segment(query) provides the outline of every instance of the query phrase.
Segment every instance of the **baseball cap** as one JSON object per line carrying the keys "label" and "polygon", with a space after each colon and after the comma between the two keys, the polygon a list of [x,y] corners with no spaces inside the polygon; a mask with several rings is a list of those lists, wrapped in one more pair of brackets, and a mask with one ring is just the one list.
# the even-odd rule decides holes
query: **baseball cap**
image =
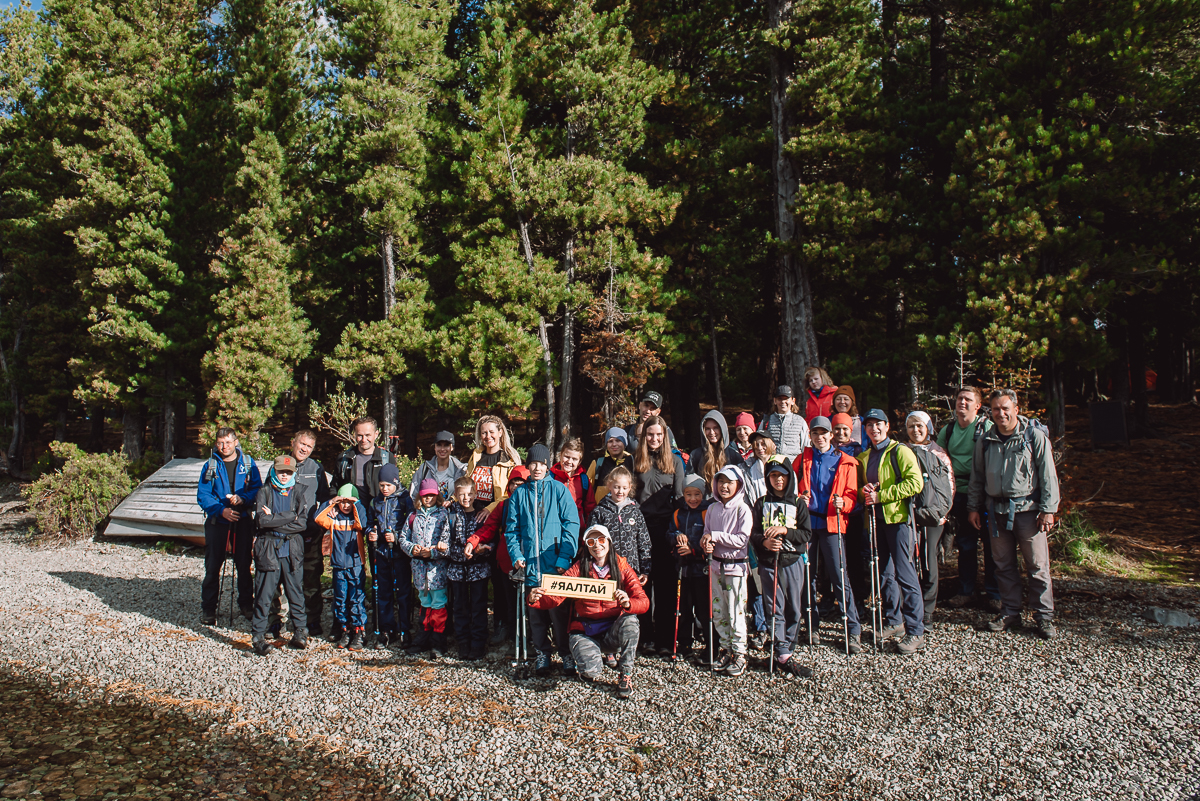
{"label": "baseball cap", "polygon": [[818,416],[813,418],[809,425],[810,430],[820,428],[826,431],[832,431],[832,424],[828,417],[824,416]]}
{"label": "baseball cap", "polygon": [[882,409],[874,408],[868,411],[863,417],[863,422],[865,423],[872,420],[876,420],[886,422],[890,422],[887,415]]}
{"label": "baseball cap", "polygon": [[663,396],[656,391],[649,391],[644,394],[642,401],[647,402],[658,408],[662,408],[663,404]]}

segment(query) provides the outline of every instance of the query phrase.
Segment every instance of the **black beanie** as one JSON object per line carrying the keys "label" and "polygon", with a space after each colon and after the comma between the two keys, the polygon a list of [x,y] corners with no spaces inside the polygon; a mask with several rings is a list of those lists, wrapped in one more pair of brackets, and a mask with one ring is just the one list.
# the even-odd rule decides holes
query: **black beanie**
{"label": "black beanie", "polygon": [[544,444],[538,443],[530,447],[526,460],[526,465],[536,462],[541,462],[549,465],[550,461],[550,454],[548,449]]}

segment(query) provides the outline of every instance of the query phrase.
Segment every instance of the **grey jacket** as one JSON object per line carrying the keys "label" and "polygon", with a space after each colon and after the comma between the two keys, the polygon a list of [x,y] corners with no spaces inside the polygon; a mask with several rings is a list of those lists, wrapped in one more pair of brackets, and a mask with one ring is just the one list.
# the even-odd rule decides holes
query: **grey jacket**
{"label": "grey jacket", "polygon": [[769,435],[776,445],[777,453],[786,457],[789,461],[793,461],[811,444],[808,426],[802,414],[789,414],[783,417],[777,413],[771,413],[765,417],[760,425],[759,430]]}
{"label": "grey jacket", "polygon": [[1015,513],[1030,511],[1057,514],[1060,501],[1060,490],[1049,438],[1022,416],[1013,435],[1005,441],[1001,440],[998,428],[993,427],[976,441],[969,489],[968,508],[973,511],[994,511],[992,518],[1010,518]]}

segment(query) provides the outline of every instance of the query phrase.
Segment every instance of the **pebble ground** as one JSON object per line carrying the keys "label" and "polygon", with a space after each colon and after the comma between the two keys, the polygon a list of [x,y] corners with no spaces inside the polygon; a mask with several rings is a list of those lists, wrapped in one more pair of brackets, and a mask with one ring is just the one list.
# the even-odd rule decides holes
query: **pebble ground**
{"label": "pebble ground", "polygon": [[1200,591],[1109,579],[1056,580],[1060,638],[1047,643],[1027,633],[988,634],[975,630],[987,617],[981,610],[938,610],[925,653],[912,657],[867,653],[847,660],[839,650],[841,627],[825,627],[826,645],[798,655],[816,666],[813,679],[769,677],[761,653],[741,678],[715,677],[690,665],[639,659],[633,699],[615,699],[611,672],[600,687],[565,679],[514,679],[508,654],[498,649],[481,665],[403,656],[387,651],[340,652],[323,641],[305,651],[282,649],[263,659],[249,651],[246,621],[209,627],[198,624],[200,553],[171,554],[119,542],[88,543],[57,550],[35,550],[8,537],[0,540],[0,704],[5,720],[0,739],[0,798],[172,797],[548,799],[1046,799],[1200,799],[1200,631],[1158,627],[1138,617],[1149,604],[1200,614]]}

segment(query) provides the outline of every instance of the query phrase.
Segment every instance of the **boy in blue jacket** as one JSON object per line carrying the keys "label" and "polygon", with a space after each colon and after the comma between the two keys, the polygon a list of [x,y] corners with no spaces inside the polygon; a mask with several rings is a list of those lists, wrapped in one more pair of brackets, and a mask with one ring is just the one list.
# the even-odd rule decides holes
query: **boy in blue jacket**
{"label": "boy in blue jacket", "polygon": [[363,533],[367,525],[367,512],[359,501],[357,487],[348,483],[340,488],[337,495],[316,515],[315,524],[328,532],[323,536],[322,551],[329,554],[333,587],[333,608],[334,628],[329,639],[339,648],[361,651],[363,644],[363,632],[366,622],[364,554]]}
{"label": "boy in blue jacket", "polygon": [[678,639],[673,653],[675,658],[686,656],[693,646],[694,628],[698,622],[702,628],[702,641],[704,649],[699,661],[706,666],[710,653],[709,638],[711,611],[708,601],[708,569],[704,552],[699,548],[704,529],[705,512],[713,499],[705,499],[706,485],[704,477],[690,473],[685,481],[683,497],[676,505],[668,535],[675,546],[677,568],[680,572],[681,592],[679,602]]}
{"label": "boy in blue jacket", "polygon": [[[540,586],[543,573],[562,574],[573,562],[578,551],[580,525],[578,509],[567,487],[548,476],[550,455],[547,447],[539,443],[531,447],[526,462],[531,477],[508,498],[505,516],[505,540],[515,568],[525,570],[525,593],[518,603],[524,603],[529,589]],[[535,668],[537,675],[546,676],[551,668],[549,632],[552,626],[565,674],[574,676],[576,667],[568,642],[569,605],[560,605],[548,610],[527,608],[534,648],[537,652]]]}
{"label": "boy in blue jacket", "polygon": [[380,468],[378,481],[379,493],[371,501],[367,539],[371,545],[369,551],[376,584],[379,636],[374,645],[379,650],[397,642],[406,648],[411,642],[409,635],[410,603],[412,584],[412,560],[397,543],[404,524],[415,508],[408,490],[400,486],[398,466],[389,462]]}
{"label": "boy in blue jacket", "polygon": [[238,605],[244,618],[252,619],[254,594],[250,570],[251,548],[254,532],[254,524],[251,516],[257,494],[262,485],[261,475],[253,459],[241,451],[236,434],[231,428],[220,428],[217,433],[212,454],[202,468],[197,491],[197,502],[205,514],[205,574],[202,584],[201,623],[214,626],[220,590],[220,569],[226,558],[228,542],[232,541],[237,578]]}

